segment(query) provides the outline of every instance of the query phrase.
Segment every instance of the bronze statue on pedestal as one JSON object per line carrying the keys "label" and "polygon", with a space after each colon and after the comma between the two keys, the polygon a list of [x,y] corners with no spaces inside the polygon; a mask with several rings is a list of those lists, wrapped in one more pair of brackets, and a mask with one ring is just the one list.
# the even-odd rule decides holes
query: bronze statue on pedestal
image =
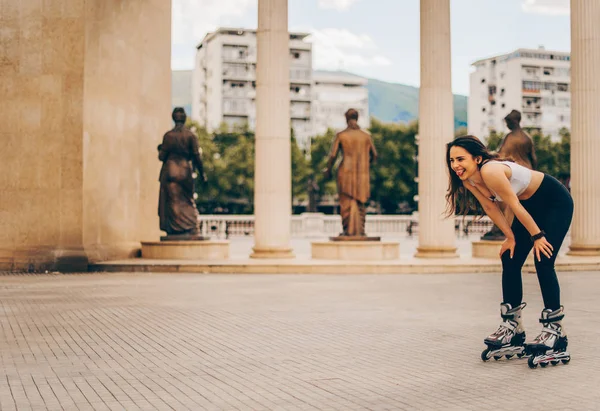
{"label": "bronze statue on pedestal", "polygon": [[162,143],[158,146],[159,160],[163,162],[159,177],[160,185],[158,212],[161,230],[167,233],[167,237],[161,237],[161,241],[170,240],[203,240],[199,228],[199,214],[196,207],[194,196],[194,185],[193,170],[197,169],[201,181],[206,183],[206,176],[204,172],[197,138],[195,134],[184,125],[187,117],[184,108],[177,107],[173,110],[172,118],[175,123],[175,127],[164,135]]}
{"label": "bronze statue on pedestal", "polygon": [[331,177],[331,169],[337,157],[339,151],[341,151],[343,158],[338,168],[337,183],[340,207],[340,212],[342,219],[343,231],[339,237],[331,239],[338,240],[378,240],[379,238],[366,237],[365,228],[366,208],[370,193],[370,165],[376,161],[377,153],[372,141],[370,134],[360,129],[357,123],[359,113],[354,109],[349,109],[345,114],[348,127],[337,134],[330,152],[327,167],[324,171],[326,179]]}

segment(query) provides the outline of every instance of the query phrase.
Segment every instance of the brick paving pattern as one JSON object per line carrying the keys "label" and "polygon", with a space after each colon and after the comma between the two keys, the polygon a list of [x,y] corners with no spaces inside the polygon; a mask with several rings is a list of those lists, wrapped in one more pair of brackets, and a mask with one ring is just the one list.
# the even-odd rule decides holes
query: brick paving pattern
{"label": "brick paving pattern", "polygon": [[[0,275],[0,410],[433,410],[600,410],[600,356],[594,352],[600,339],[600,273],[563,273],[561,279],[572,363],[530,371],[524,359],[483,363],[478,357],[484,348],[482,339],[499,325],[500,275],[226,275],[150,274]],[[525,274],[525,322],[530,340],[540,331],[537,318],[542,307],[536,276]]]}

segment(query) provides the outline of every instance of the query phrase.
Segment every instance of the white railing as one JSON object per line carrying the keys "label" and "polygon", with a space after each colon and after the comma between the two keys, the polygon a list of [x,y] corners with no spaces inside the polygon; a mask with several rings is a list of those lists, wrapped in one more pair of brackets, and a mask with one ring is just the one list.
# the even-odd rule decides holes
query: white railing
{"label": "white railing", "polygon": [[[210,237],[227,238],[254,235],[254,215],[202,215],[200,218],[202,235]],[[327,215],[320,213],[305,213],[298,215],[293,215],[291,219],[291,236],[297,238],[323,237],[339,235],[342,230],[341,219],[340,215]],[[418,217],[414,215],[366,215],[366,231],[369,236],[395,237],[416,235],[418,231]],[[492,227],[491,221],[486,217],[479,218],[468,217],[455,217],[455,227],[457,235],[467,235],[471,233],[485,233]]]}

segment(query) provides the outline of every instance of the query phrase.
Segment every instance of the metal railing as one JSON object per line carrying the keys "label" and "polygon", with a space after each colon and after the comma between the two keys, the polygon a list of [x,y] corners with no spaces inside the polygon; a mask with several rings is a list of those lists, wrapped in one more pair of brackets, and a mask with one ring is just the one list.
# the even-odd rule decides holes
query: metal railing
{"label": "metal railing", "polygon": [[[200,222],[202,235],[224,239],[237,237],[254,236],[254,215],[201,215]],[[336,236],[342,231],[341,219],[340,215],[327,215],[319,213],[305,213],[298,215],[293,215],[291,219],[291,236],[297,238]],[[368,235],[373,236],[399,237],[410,236],[418,234],[418,217],[413,215],[367,215],[365,228]],[[492,223],[488,217],[476,218],[472,216],[462,217],[454,218],[456,236],[467,236],[471,234],[483,234],[491,229]]]}

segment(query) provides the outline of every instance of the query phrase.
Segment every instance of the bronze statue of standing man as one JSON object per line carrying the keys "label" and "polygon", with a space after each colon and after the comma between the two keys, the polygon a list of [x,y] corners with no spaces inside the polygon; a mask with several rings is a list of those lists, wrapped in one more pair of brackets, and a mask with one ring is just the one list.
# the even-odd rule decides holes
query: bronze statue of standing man
{"label": "bronze statue of standing man", "polygon": [[[516,110],[512,110],[504,119],[510,131],[502,140],[499,147],[498,152],[501,158],[508,158],[513,160],[518,164],[533,170],[537,169],[537,159],[532,138],[520,127],[521,113]],[[506,239],[504,235],[498,227],[494,225],[490,231],[484,234],[481,238],[483,240],[494,240],[498,241]],[[503,212],[508,223],[512,223],[514,216],[510,210],[504,203],[500,202],[499,207]]]}
{"label": "bronze statue of standing man", "polygon": [[199,239],[199,214],[196,207],[194,196],[194,185],[193,170],[197,169],[202,182],[206,181],[197,138],[195,134],[184,125],[187,117],[184,108],[177,107],[173,110],[172,118],[175,123],[175,127],[164,135],[162,144],[158,145],[159,155],[159,160],[163,162],[159,177],[160,189],[158,213],[160,221],[160,230],[167,232],[167,237],[162,237],[161,240],[176,239]]}
{"label": "bronze statue of standing man", "polygon": [[337,183],[343,230],[342,236],[365,237],[366,203],[370,196],[370,165],[377,159],[377,153],[372,141],[370,134],[360,129],[358,123],[358,112],[354,109],[350,109],[345,113],[347,128],[337,134],[331,149],[325,174],[326,178],[330,178],[332,167],[340,150],[344,158],[338,168]]}

